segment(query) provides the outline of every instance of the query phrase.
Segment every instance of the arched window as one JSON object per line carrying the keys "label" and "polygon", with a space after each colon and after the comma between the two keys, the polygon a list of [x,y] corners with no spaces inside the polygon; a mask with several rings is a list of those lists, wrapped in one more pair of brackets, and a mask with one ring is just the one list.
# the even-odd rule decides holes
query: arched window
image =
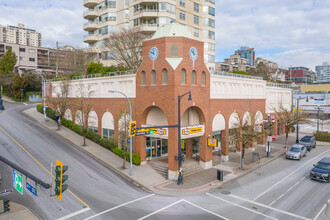
{"label": "arched window", "polygon": [[192,75],[192,82],[191,80],[192,84],[192,85],[196,85],[196,71],[194,70],[193,69],[192,73],[191,77]]}
{"label": "arched window", "polygon": [[171,45],[170,52],[170,56],[173,57],[177,57],[178,55],[178,48],[176,44],[172,44],[174,45]]}
{"label": "arched window", "polygon": [[206,75],[204,71],[203,71],[201,75],[201,83],[204,87],[206,84]]}
{"label": "arched window", "polygon": [[186,73],[185,69],[182,69],[181,74],[181,85],[185,85],[186,83]]}
{"label": "arched window", "polygon": [[156,71],[154,70],[152,70],[151,77],[152,75],[151,83],[152,85],[156,85]]}
{"label": "arched window", "polygon": [[146,85],[146,75],[145,71],[142,71],[142,76],[141,85]]}
{"label": "arched window", "polygon": [[167,79],[167,69],[163,69],[163,73],[162,82],[163,85],[167,85],[168,84]]}

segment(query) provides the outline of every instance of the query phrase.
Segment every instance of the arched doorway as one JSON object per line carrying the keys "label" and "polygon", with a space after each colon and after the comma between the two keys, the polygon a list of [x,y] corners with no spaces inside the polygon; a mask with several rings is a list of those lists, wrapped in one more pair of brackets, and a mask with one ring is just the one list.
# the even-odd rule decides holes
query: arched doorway
{"label": "arched doorway", "polygon": [[96,133],[98,133],[98,117],[96,112],[94,111],[90,111],[88,117],[88,129]]}
{"label": "arched doorway", "polygon": [[107,111],[107,112],[104,113],[102,117],[102,137],[105,138],[109,138],[114,135],[114,119],[111,113]]}
{"label": "arched doorway", "polygon": [[[154,129],[152,130],[152,134],[146,136],[146,158],[149,159],[163,157],[168,155],[168,128],[165,128],[161,129]],[[165,114],[161,108],[154,106],[148,109],[148,113],[146,119],[146,125],[144,125],[148,127],[155,126],[168,125],[168,120]]]}
{"label": "arched doorway", "polygon": [[231,114],[229,120],[229,124],[228,129],[229,127],[229,148],[235,148],[236,151],[236,143],[232,138],[235,133],[235,129],[239,128],[240,124],[240,120],[239,115],[235,112]]}
{"label": "arched doorway", "polygon": [[213,138],[217,139],[217,147],[214,148],[214,151],[217,151],[221,149],[221,132],[225,130],[225,119],[223,115],[219,113],[214,118],[212,124],[212,134]]}

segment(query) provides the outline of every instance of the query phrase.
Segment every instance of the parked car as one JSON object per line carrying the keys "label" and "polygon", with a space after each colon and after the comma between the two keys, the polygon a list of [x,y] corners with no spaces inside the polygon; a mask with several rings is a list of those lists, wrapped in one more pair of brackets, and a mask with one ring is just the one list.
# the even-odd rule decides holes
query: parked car
{"label": "parked car", "polygon": [[310,178],[316,180],[326,182],[330,182],[330,157],[324,157],[324,158],[317,162],[318,163],[313,165],[314,167],[310,172]]}
{"label": "parked car", "polygon": [[287,151],[286,156],[287,159],[295,159],[299,160],[302,158],[300,157],[306,156],[306,147],[304,145],[298,144],[294,144],[296,145],[291,146],[289,150]]}
{"label": "parked car", "polygon": [[311,149],[311,148],[315,148],[316,146],[316,141],[314,136],[305,136],[300,140],[299,144],[305,145],[308,151],[312,150]]}

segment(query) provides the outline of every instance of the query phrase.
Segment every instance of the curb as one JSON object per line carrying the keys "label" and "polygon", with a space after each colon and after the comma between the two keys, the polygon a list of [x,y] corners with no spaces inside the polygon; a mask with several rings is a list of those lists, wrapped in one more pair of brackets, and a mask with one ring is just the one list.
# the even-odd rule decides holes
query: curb
{"label": "curb", "polygon": [[[64,139],[69,143],[82,152],[86,154],[102,164],[103,165],[108,168],[115,172],[117,174],[124,178],[138,187],[143,189],[149,192],[153,192],[149,187],[145,186],[132,178],[124,174],[118,169],[108,164],[102,160],[95,156],[91,153],[87,151],[73,142],[67,138],[59,134],[55,131],[49,128],[48,126],[41,122],[37,120],[31,116],[24,112],[25,110],[21,112],[22,113],[33,120],[37,122],[46,128],[50,131],[54,132],[57,136],[61,137]],[[53,120],[47,117],[46,119],[51,120]]]}

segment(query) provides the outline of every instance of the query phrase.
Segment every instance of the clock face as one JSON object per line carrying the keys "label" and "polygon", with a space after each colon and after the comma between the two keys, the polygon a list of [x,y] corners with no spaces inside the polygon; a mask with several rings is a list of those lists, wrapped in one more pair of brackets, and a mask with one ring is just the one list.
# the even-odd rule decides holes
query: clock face
{"label": "clock face", "polygon": [[157,47],[153,47],[150,49],[149,56],[151,60],[156,60],[158,56],[158,51]]}
{"label": "clock face", "polygon": [[198,55],[197,49],[195,47],[191,47],[189,51],[189,55],[192,60],[195,61],[197,59]]}

